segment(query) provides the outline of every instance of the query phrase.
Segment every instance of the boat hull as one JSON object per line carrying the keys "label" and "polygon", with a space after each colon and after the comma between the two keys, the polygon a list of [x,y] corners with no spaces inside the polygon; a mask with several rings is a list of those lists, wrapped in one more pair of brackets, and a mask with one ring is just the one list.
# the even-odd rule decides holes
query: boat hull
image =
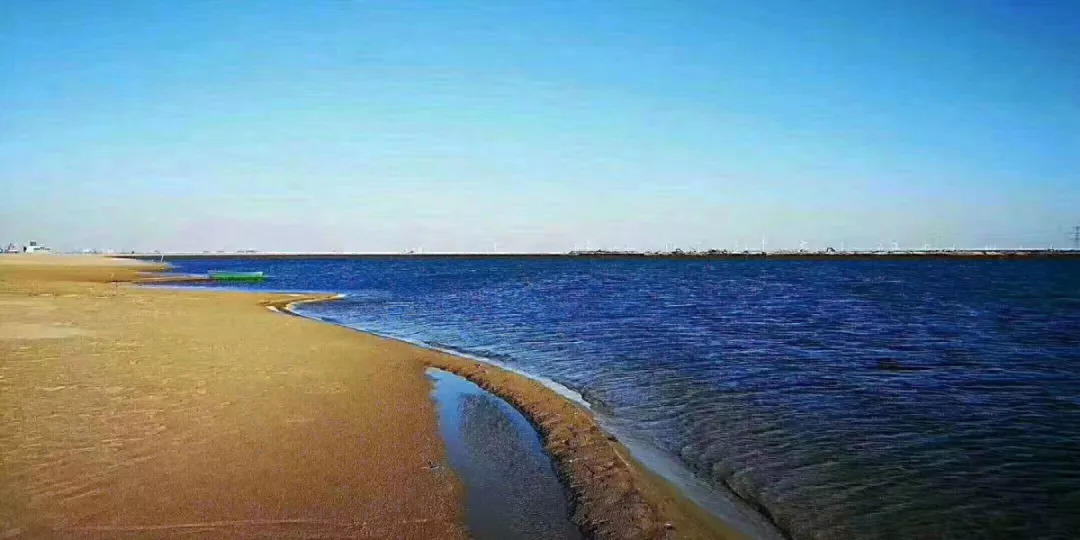
{"label": "boat hull", "polygon": [[232,282],[243,281],[250,282],[261,281],[265,279],[263,272],[248,272],[226,271],[210,271],[208,274],[209,278],[214,281],[227,281]]}

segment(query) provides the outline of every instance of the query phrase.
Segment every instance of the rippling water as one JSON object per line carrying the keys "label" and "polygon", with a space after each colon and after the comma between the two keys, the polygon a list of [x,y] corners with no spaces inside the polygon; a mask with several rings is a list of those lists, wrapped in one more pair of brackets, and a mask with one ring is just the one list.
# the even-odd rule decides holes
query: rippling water
{"label": "rippling water", "polygon": [[619,427],[671,453],[718,490],[731,490],[761,510],[793,538],[1069,538],[1080,532],[1080,261],[687,261],[653,260],[387,258],[377,260],[181,261],[180,271],[239,268],[264,270],[273,276],[263,288],[349,292],[345,301],[304,306],[305,313],[345,325],[493,358],[573,387]]}

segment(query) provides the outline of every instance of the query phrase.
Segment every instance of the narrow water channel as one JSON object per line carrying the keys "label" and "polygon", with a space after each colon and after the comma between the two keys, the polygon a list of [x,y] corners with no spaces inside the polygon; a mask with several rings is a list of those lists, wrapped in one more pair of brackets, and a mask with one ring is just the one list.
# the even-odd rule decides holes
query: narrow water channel
{"label": "narrow water channel", "polygon": [[441,433],[446,445],[449,463],[461,479],[466,491],[467,524],[473,537],[479,540],[491,539],[536,538],[575,540],[582,539],[579,529],[570,521],[570,506],[568,496],[555,473],[549,456],[544,452],[539,435],[523,415],[503,400],[462,378],[444,371],[432,368],[426,372],[433,385],[432,395],[437,407]]}

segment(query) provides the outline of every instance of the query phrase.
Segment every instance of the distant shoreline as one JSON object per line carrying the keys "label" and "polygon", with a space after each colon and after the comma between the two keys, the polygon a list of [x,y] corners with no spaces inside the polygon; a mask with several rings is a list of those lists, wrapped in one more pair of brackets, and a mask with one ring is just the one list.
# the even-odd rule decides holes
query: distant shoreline
{"label": "distant shoreline", "polygon": [[110,254],[111,257],[145,260],[164,258],[175,260],[257,259],[408,259],[416,258],[435,259],[485,259],[489,258],[556,259],[613,259],[626,260],[635,259],[692,260],[808,260],[820,261],[835,260],[1010,260],[1080,259],[1080,250],[958,250],[954,251],[830,252],[697,252],[675,253],[606,252],[600,251],[560,253],[315,253],[262,253],[258,252],[226,253],[142,253]]}

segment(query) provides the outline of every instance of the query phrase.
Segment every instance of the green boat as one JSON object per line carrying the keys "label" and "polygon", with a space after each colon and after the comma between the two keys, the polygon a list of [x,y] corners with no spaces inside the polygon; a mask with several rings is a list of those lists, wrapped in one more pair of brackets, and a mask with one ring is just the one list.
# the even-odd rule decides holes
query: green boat
{"label": "green boat", "polygon": [[209,271],[208,275],[210,279],[215,281],[248,282],[255,282],[264,280],[266,275],[261,271]]}

